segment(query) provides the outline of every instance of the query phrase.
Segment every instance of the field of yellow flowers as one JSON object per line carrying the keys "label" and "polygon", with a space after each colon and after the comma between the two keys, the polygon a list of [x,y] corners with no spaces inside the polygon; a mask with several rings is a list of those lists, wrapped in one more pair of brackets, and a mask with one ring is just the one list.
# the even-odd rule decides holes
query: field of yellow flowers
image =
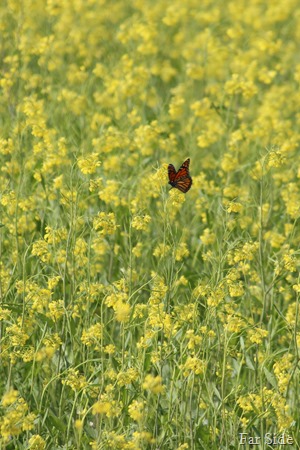
{"label": "field of yellow flowers", "polygon": [[[1,1],[0,143],[0,450],[116,450],[222,450],[248,449],[256,438],[256,449],[272,448],[290,450],[300,448],[300,392],[299,376],[300,342],[299,302],[300,132],[300,6],[298,0],[242,0],[238,2],[215,0],[5,0]],[[177,168],[189,157],[193,187],[185,194],[169,187],[167,169],[169,162]]]}

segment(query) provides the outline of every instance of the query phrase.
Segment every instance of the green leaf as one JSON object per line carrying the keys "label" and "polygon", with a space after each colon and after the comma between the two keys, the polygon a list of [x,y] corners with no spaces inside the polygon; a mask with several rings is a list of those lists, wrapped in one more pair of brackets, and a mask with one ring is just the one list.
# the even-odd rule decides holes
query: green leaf
{"label": "green leaf", "polygon": [[273,388],[277,388],[277,382],[275,377],[268,369],[264,367],[264,369],[263,367],[264,373],[268,381],[271,385]]}

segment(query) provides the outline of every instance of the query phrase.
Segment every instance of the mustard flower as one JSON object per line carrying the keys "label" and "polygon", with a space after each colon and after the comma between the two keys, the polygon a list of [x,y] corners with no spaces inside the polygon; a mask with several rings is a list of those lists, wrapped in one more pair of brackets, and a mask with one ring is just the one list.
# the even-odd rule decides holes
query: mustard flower
{"label": "mustard flower", "polygon": [[136,368],[130,368],[126,371],[120,372],[117,377],[117,384],[120,386],[124,386],[130,384],[138,379],[139,373]]}
{"label": "mustard flower", "polygon": [[118,417],[120,414],[123,406],[122,403],[115,400],[112,400],[109,395],[107,393],[103,394],[102,394],[100,398],[97,402],[93,404],[92,409],[92,414],[96,415],[97,414],[103,414],[107,416],[108,418],[111,417]]}
{"label": "mustard flower", "polygon": [[143,383],[142,384],[142,388],[149,391],[154,394],[158,394],[166,392],[165,391],[165,385],[164,387],[162,383],[162,379],[160,376],[156,376],[156,377],[150,374],[147,374],[145,378]]}
{"label": "mustard flower", "polygon": [[117,181],[113,180],[108,180],[105,187],[102,188],[99,192],[99,198],[107,204],[112,204],[116,206],[118,206],[122,203],[121,200],[119,193],[118,194],[119,188],[119,184]]}
{"label": "mustard flower", "polygon": [[80,374],[79,372],[80,371],[73,368],[69,368],[67,372],[65,379],[62,380],[62,384],[69,386],[75,391],[80,391],[84,389],[88,386],[88,382],[86,380],[85,376]]}
{"label": "mustard flower", "polygon": [[245,320],[241,317],[238,316],[234,314],[228,314],[226,318],[226,323],[225,328],[229,331],[233,333],[239,333],[245,328],[246,324]]}
{"label": "mustard flower", "polygon": [[157,121],[153,121],[148,125],[141,125],[135,129],[134,133],[135,137],[134,136],[134,141],[136,145],[140,150],[141,154],[144,156],[148,156],[153,154],[154,150],[159,134],[161,131]]}
{"label": "mustard flower", "polygon": [[86,330],[83,330],[81,338],[81,340],[85,345],[89,347],[95,344],[95,348],[98,349],[100,348],[99,343],[102,337],[103,331],[103,325],[99,323],[96,324],[91,326]]}
{"label": "mustard flower", "polygon": [[115,215],[114,213],[110,213],[106,214],[105,212],[99,212],[97,216],[94,218],[93,223],[93,227],[97,232],[98,230],[99,234],[104,236],[106,235],[110,235],[114,234],[117,229],[116,218],[115,220]]}
{"label": "mustard flower", "polygon": [[286,239],[284,235],[273,230],[269,230],[271,231],[267,231],[264,235],[264,239],[268,240],[273,248],[281,248],[282,245],[285,240]]}
{"label": "mustard flower", "polygon": [[92,414],[96,415],[97,414],[106,414],[109,412],[110,408],[110,403],[107,401],[99,401],[95,403],[94,404],[92,408]]}
{"label": "mustard flower", "polygon": [[250,176],[255,180],[260,180],[263,176],[263,165],[261,161],[256,161],[253,168],[250,171]]}
{"label": "mustard flower", "polygon": [[98,179],[94,179],[90,180],[89,187],[89,191],[92,192],[100,191],[103,187],[103,179],[101,178],[96,178]]}
{"label": "mustard flower", "polygon": [[119,301],[120,302],[126,302],[128,295],[124,292],[113,292],[106,296],[105,303],[108,307],[111,307],[116,308]]}
{"label": "mustard flower", "polygon": [[300,202],[300,191],[298,185],[295,183],[289,183],[286,187],[281,190],[281,195],[285,205],[288,215],[293,219],[295,219],[299,217],[300,211],[299,200]]}
{"label": "mustard flower", "polygon": [[3,396],[1,402],[4,407],[8,406],[14,403],[17,399],[19,395],[18,391],[13,389],[10,389],[10,390],[3,394]]}
{"label": "mustard flower", "polygon": [[11,325],[6,328],[6,332],[8,335],[12,346],[24,346],[29,338],[29,336],[24,330],[22,327],[16,324],[12,324],[14,325]]}
{"label": "mustard flower", "polygon": [[188,279],[184,276],[182,275],[177,281],[176,279],[175,286],[181,286],[179,285],[186,286],[188,285]]}
{"label": "mustard flower", "polygon": [[39,435],[32,435],[28,442],[29,444],[29,449],[32,450],[44,450],[46,447],[46,443],[44,439]]}
{"label": "mustard flower", "polygon": [[209,245],[214,243],[216,238],[215,232],[214,234],[209,228],[205,228],[203,234],[199,236],[201,240],[204,245]]}
{"label": "mustard flower", "polygon": [[186,359],[185,363],[180,366],[180,367],[183,371],[184,376],[189,376],[192,372],[196,375],[201,375],[205,373],[206,367],[206,362],[194,356],[190,356]]}
{"label": "mustard flower", "polygon": [[[141,447],[139,447],[139,443],[144,442],[150,444],[155,444],[155,438],[153,438],[150,432],[146,431],[136,431],[134,432],[133,433],[133,439],[134,447],[131,448],[134,450],[136,450]],[[137,445],[138,447],[135,446]]]}
{"label": "mustard flower", "polygon": [[285,353],[282,358],[274,363],[273,367],[274,373],[278,381],[278,385],[279,391],[280,393],[284,393],[286,390],[289,384],[291,377],[290,373],[288,372],[291,372],[293,367],[293,358],[291,354]]}
{"label": "mustard flower", "polygon": [[3,320],[7,320],[10,316],[11,311],[8,309],[0,307],[0,321]]}
{"label": "mustard flower", "polygon": [[138,242],[132,249],[132,253],[136,258],[140,258],[142,255],[142,250],[143,246],[141,242]]}
{"label": "mustard flower", "polygon": [[177,315],[176,319],[177,319],[179,323],[191,323],[197,318],[199,313],[198,311],[197,304],[193,302],[190,301],[187,305],[183,305],[177,306],[174,307],[174,311]]}
{"label": "mustard flower", "polygon": [[281,395],[282,394],[274,393],[271,399],[271,404],[274,408],[278,423],[278,428],[279,432],[282,432],[290,428],[294,421],[293,417],[289,414],[289,407],[287,403],[286,398]]}
{"label": "mustard flower", "polygon": [[174,219],[178,210],[180,209],[182,205],[185,201],[185,194],[181,193],[178,189],[171,189],[169,192],[170,198],[169,196],[168,203],[168,211],[170,218],[170,219]]}
{"label": "mustard flower", "polygon": [[221,167],[224,172],[231,172],[237,169],[239,165],[239,161],[237,155],[232,153],[225,153],[223,156],[221,163]]}
{"label": "mustard flower", "polygon": [[162,258],[168,256],[171,250],[171,248],[169,245],[162,243],[156,246],[153,252],[153,256],[157,257],[158,258]]}
{"label": "mustard flower", "polygon": [[61,277],[59,276],[55,276],[48,278],[47,284],[49,289],[51,290],[55,288],[58,284],[61,279]]}
{"label": "mustard flower", "polygon": [[165,284],[163,278],[154,273],[151,274],[154,279],[153,281],[153,285],[151,289],[151,294],[149,300],[149,304],[151,305],[156,304],[160,304],[162,300],[165,296],[168,290],[168,288]]}
{"label": "mustard flower", "polygon": [[196,346],[198,349],[199,347],[203,340],[203,337],[199,335],[195,335],[194,331],[192,330],[188,330],[186,334],[186,338],[188,338],[188,349],[190,350],[194,350]]}
{"label": "mustard flower", "polygon": [[131,418],[137,422],[141,422],[143,419],[145,414],[144,410],[146,405],[146,402],[144,401],[133,400],[131,404],[128,407],[128,412]]}
{"label": "mustard flower", "polygon": [[241,203],[232,201],[227,202],[227,200],[225,203],[226,209],[228,213],[238,213],[242,211],[243,207],[243,205]]}
{"label": "mustard flower", "polygon": [[298,284],[294,284],[293,287],[293,288],[296,292],[298,295],[300,292],[300,283],[296,283]]}
{"label": "mustard flower", "polygon": [[284,158],[281,152],[273,150],[268,153],[268,157],[267,162],[268,167],[275,167],[277,168],[281,166],[285,163],[286,158]]}
{"label": "mustard flower", "polygon": [[[53,179],[53,188],[56,190],[61,190],[63,188],[64,182],[64,177],[65,176],[61,175],[56,177]],[[38,174],[37,173],[38,179],[39,177],[41,182],[41,178],[40,174]],[[36,176],[35,174],[35,177],[37,180]]]}
{"label": "mustard flower", "polygon": [[268,336],[268,331],[258,327],[254,327],[256,328],[250,329],[247,332],[247,333],[251,342],[257,344],[261,344],[264,338]]}
{"label": "mustard flower", "polygon": [[61,339],[57,333],[55,333],[51,335],[42,340],[42,347],[37,351],[35,355],[35,359],[38,361],[51,360],[51,359],[57,350],[62,344],[62,340]]}
{"label": "mustard flower", "polygon": [[49,251],[48,244],[44,239],[40,239],[33,244],[32,250],[32,254],[38,256],[42,262],[49,262],[51,258],[51,255]]}
{"label": "mustard flower", "polygon": [[80,264],[83,265],[87,264],[88,260],[88,257],[86,256],[87,250],[87,245],[86,241],[82,238],[78,238],[75,243],[74,250],[75,261],[80,261]]}
{"label": "mustard flower", "polygon": [[189,449],[189,445],[186,443],[184,443],[178,446],[176,450],[187,450]]}
{"label": "mustard flower", "polygon": [[131,312],[131,309],[129,304],[122,301],[118,301],[115,305],[114,307],[115,313],[115,317],[117,321],[121,323],[125,323],[129,321]]}
{"label": "mustard flower", "polygon": [[283,257],[283,261],[284,267],[285,269],[291,272],[296,272],[297,270],[296,262],[297,263],[295,256],[294,257],[291,251],[289,254],[285,254]]}
{"label": "mustard flower", "polygon": [[185,242],[181,242],[177,247],[175,250],[175,259],[176,261],[180,261],[184,258],[188,256],[189,256],[189,252],[187,244]]}
{"label": "mustard flower", "polygon": [[250,241],[241,246],[239,246],[233,251],[229,251],[228,256],[228,262],[231,266],[239,262],[247,260],[252,261],[254,258],[257,252],[259,247],[259,243],[257,242],[252,242]]}
{"label": "mustard flower", "polygon": [[149,226],[148,225],[151,221],[151,217],[148,215],[135,215],[133,218],[131,223],[132,227],[138,230],[148,231],[147,230]]}
{"label": "mustard flower", "polygon": [[57,98],[59,102],[62,102],[67,110],[78,116],[82,113],[82,111],[86,109],[86,97],[82,95],[80,95],[75,91],[70,89],[62,88]]}
{"label": "mustard flower", "polygon": [[107,448],[113,449],[136,450],[136,447],[131,445],[131,443],[126,441],[125,435],[123,434],[119,434],[114,431],[109,432],[103,433],[103,437],[107,443]]}
{"label": "mustard flower", "polygon": [[100,63],[97,63],[95,66],[94,70],[93,68],[93,74],[98,77],[101,78],[105,78],[105,77],[107,74],[107,69],[105,65]]}
{"label": "mustard flower", "polygon": [[185,18],[188,13],[188,9],[187,8],[184,4],[178,5],[178,3],[175,3],[171,5],[166,9],[165,14],[162,20],[164,24],[168,26],[168,27],[172,27],[176,25],[181,22],[181,20]]}
{"label": "mustard flower", "polygon": [[48,308],[49,308],[49,312],[46,313],[46,316],[51,318],[54,322],[57,322],[65,313],[64,305],[64,301],[62,300],[56,300],[58,301],[53,301],[49,303]]}
{"label": "mustard flower", "polygon": [[15,392],[11,393],[4,394],[4,404],[2,403],[5,408],[4,413],[1,419],[0,430],[0,435],[5,443],[9,441],[12,437],[20,435],[22,431],[31,430],[34,426],[34,422],[36,419],[36,415],[28,412],[29,409],[27,404],[23,398],[19,396],[19,394]]}
{"label": "mustard flower", "polygon": [[183,114],[184,110],[185,98],[180,95],[175,95],[177,96],[173,96],[169,106],[169,114],[171,118],[175,120],[180,118]]}
{"label": "mustard flower", "polygon": [[217,142],[222,136],[224,132],[224,126],[220,119],[221,118],[215,117],[212,119],[207,121],[205,128],[202,132],[197,138],[197,143],[198,147],[203,148],[207,147]]}
{"label": "mustard flower", "polygon": [[211,291],[207,299],[207,305],[211,307],[215,307],[219,305],[225,297],[226,293],[224,288],[221,286],[218,287]]}
{"label": "mustard flower", "polygon": [[86,156],[78,158],[78,166],[80,170],[84,175],[91,174],[95,173],[97,169],[101,164],[98,160],[99,156],[98,153],[94,152]]}
{"label": "mustard flower", "polygon": [[46,226],[46,232],[44,236],[45,241],[49,244],[54,245],[58,244],[63,241],[67,239],[68,235],[67,229],[64,227],[56,229],[52,229],[50,226]]}
{"label": "mustard flower", "polygon": [[230,283],[229,286],[229,293],[231,297],[238,297],[243,295],[245,291],[244,290],[243,283],[241,282],[237,283]]}
{"label": "mustard flower", "polygon": [[116,348],[115,345],[111,344],[104,347],[104,352],[108,354],[114,354],[116,352]]}

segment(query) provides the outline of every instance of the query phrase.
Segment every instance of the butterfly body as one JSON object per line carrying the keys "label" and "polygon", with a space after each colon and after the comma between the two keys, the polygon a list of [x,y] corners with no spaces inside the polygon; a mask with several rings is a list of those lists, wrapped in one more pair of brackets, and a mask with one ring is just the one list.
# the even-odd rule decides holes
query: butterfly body
{"label": "butterfly body", "polygon": [[191,188],[192,183],[192,179],[189,173],[189,167],[190,159],[188,158],[180,167],[177,172],[175,168],[172,164],[169,164],[168,168],[169,184],[173,187],[178,189],[182,192],[185,193]]}

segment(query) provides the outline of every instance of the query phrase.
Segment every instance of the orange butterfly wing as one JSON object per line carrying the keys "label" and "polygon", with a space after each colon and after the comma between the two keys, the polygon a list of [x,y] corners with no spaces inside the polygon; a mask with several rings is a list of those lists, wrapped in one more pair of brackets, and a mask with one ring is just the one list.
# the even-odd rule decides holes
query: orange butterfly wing
{"label": "orange butterfly wing", "polygon": [[191,177],[189,177],[182,180],[180,180],[177,182],[175,187],[181,191],[181,192],[185,193],[190,189],[192,185],[192,181]]}
{"label": "orange butterfly wing", "polygon": [[176,171],[175,167],[171,164],[168,165],[168,169],[169,183],[174,182],[174,181],[176,177]]}
{"label": "orange butterfly wing", "polygon": [[180,167],[178,171],[177,172],[172,164],[169,164],[168,169],[169,180],[169,184],[171,184],[171,186],[176,188],[180,190],[181,192],[186,193],[191,187],[192,183],[192,179],[189,174],[189,167],[190,159],[188,158]]}

